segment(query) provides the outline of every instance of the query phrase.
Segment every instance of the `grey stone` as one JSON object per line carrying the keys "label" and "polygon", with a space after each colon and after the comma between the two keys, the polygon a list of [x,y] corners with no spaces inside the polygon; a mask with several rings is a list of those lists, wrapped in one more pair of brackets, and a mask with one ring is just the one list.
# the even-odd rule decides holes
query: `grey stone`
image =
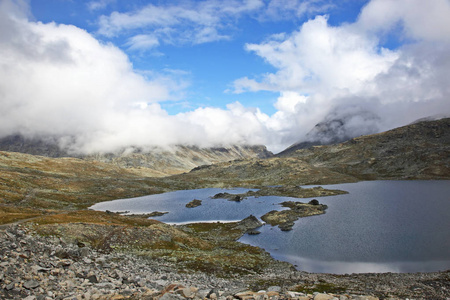
{"label": "grey stone", "polygon": [[314,296],[314,300],[331,300],[335,297],[327,294],[319,293]]}
{"label": "grey stone", "polygon": [[267,290],[267,292],[281,292],[281,287],[277,286],[270,286]]}
{"label": "grey stone", "polygon": [[181,296],[176,294],[167,293],[165,294],[161,297],[160,296],[159,300],[178,300],[185,299],[185,298]]}
{"label": "grey stone", "polygon": [[210,290],[204,289],[200,289],[197,293],[197,297],[202,298],[200,299],[205,299],[210,292]]}
{"label": "grey stone", "polygon": [[38,282],[34,280],[28,280],[30,281],[26,281],[23,285],[26,289],[32,289],[36,288],[40,286],[39,282]]}
{"label": "grey stone", "polygon": [[88,276],[86,279],[90,281],[88,282],[94,283],[98,283],[98,280],[96,276],[94,275],[90,275],[92,276]]}
{"label": "grey stone", "polygon": [[84,258],[90,255],[91,252],[89,248],[85,247],[81,248],[79,252],[80,252],[80,256]]}

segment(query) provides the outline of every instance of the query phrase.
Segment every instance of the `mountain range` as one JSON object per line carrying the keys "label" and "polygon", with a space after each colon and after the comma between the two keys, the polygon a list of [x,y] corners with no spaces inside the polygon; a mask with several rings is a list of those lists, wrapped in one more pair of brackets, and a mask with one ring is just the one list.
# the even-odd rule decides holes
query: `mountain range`
{"label": "mountain range", "polygon": [[[354,138],[339,144],[315,146],[290,152],[281,156],[273,156],[263,147],[238,147],[211,149],[189,148],[178,147],[179,151],[164,157],[164,153],[154,154],[131,153],[120,156],[108,156],[77,158],[68,157],[56,158],[13,152],[0,152],[0,203],[23,207],[66,209],[85,208],[97,202],[164,192],[174,190],[213,187],[243,187],[252,188],[264,186],[288,185],[325,184],[381,179],[450,179],[450,118],[431,121],[423,121],[381,133]],[[209,164],[219,158],[223,161]],[[166,176],[170,172],[179,174]],[[177,162],[182,167],[175,168]],[[191,171],[183,171],[193,167]]]}

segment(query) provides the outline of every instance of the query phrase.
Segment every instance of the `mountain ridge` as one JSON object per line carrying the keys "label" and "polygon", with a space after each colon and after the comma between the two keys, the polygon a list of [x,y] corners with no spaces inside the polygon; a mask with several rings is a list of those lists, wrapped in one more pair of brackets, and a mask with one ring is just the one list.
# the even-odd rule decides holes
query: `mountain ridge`
{"label": "mountain ridge", "polygon": [[113,152],[86,154],[72,154],[58,146],[56,140],[49,138],[40,139],[36,138],[27,139],[19,135],[11,135],[4,138],[0,139],[0,151],[15,152],[54,158],[70,157],[99,162],[110,163],[120,167],[133,169],[135,173],[139,173],[143,176],[167,176],[187,172],[198,166],[239,159],[256,158],[265,158],[273,156],[272,152],[268,151],[266,147],[261,145],[238,145],[207,147],[203,147],[184,145],[177,145],[170,147],[153,147],[145,149],[137,147],[129,147]]}

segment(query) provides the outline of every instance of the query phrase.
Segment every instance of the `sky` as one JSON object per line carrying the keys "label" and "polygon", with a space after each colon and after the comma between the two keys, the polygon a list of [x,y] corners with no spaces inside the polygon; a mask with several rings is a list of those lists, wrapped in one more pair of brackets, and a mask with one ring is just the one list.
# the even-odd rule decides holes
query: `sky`
{"label": "sky", "polygon": [[307,133],[318,123],[325,120],[346,119],[345,133],[352,136],[379,132],[407,124],[423,117],[450,114],[450,0],[206,0],[200,1],[98,0],[86,1],[64,0],[0,0],[0,138],[14,134],[55,141],[62,147],[74,153],[112,152],[131,146],[141,147],[170,146],[180,144],[206,147],[239,144],[262,144],[275,153],[306,138]]}

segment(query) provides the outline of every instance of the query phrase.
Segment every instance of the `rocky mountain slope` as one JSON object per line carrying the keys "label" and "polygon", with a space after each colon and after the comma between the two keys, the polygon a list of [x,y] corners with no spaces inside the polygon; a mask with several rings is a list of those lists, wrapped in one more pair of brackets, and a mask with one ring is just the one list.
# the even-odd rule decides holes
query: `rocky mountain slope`
{"label": "rocky mountain slope", "polygon": [[344,174],[367,180],[376,179],[450,179],[450,118],[432,121],[425,121],[398,128],[382,133],[355,138],[340,144],[325,146],[318,146],[308,149],[298,150],[290,155],[318,168],[324,168]]}
{"label": "rocky mountain slope", "polygon": [[172,177],[177,180],[183,181],[202,186],[243,186],[326,184],[378,179],[450,179],[450,118],[440,120],[420,122],[382,133],[355,138],[340,144],[320,146],[295,151],[288,155],[260,160],[256,159],[227,162],[193,169],[190,173]]}
{"label": "rocky mountain slope", "polygon": [[173,175],[189,171],[195,167],[240,159],[259,158],[266,158],[274,155],[267,150],[265,146],[255,146],[237,145],[225,147],[203,148],[192,146],[186,146],[178,145],[167,149],[155,148],[149,151],[145,151],[138,149],[134,149],[134,151],[123,151],[118,153],[96,154],[83,157],[86,160],[110,163],[121,167],[134,169],[135,172],[138,172],[145,176],[155,176],[155,174],[147,174],[148,169],[155,171],[161,176]]}
{"label": "rocky mountain slope", "polygon": [[256,158],[265,158],[273,156],[271,152],[267,150],[265,146],[236,145],[220,147],[215,147],[203,148],[195,146],[188,146],[178,145],[165,148],[157,147],[153,147],[146,149],[132,147],[111,153],[98,153],[87,155],[77,153],[73,153],[59,147],[56,140],[51,138],[42,139],[36,138],[27,139],[19,135],[12,135],[4,138],[0,139],[0,151],[17,152],[36,155],[56,158],[65,157],[74,157],[87,160],[108,163],[121,167],[128,168],[144,176],[166,176],[186,172],[198,166],[239,159]]}

